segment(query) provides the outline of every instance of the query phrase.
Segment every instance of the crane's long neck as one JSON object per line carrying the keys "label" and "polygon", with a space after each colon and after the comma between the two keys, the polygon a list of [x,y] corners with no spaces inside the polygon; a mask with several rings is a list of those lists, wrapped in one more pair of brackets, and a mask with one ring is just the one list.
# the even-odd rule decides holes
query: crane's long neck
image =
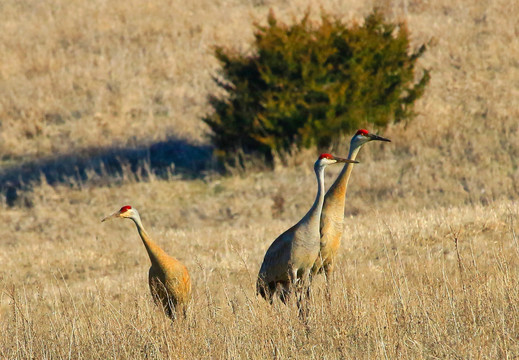
{"label": "crane's long neck", "polygon": [[[354,163],[348,163],[343,166],[343,168],[337,178],[328,191],[325,196],[324,203],[324,208],[326,209],[334,205],[342,208],[342,212],[340,208],[339,210],[343,216],[344,212],[344,206],[346,195],[348,183],[353,169]],[[361,147],[362,146],[353,146],[353,143],[348,154],[348,159],[355,160]]]}
{"label": "crane's long neck", "polygon": [[304,222],[310,227],[318,228],[320,220],[322,208],[323,207],[325,190],[324,183],[324,167],[323,166],[319,167],[316,167],[315,170],[318,186],[317,194],[314,202],[312,206],[308,212],[302,220]]}
{"label": "crane's long neck", "polygon": [[152,265],[160,266],[160,259],[167,254],[150,238],[143,226],[140,217],[132,217],[131,219],[133,220],[149,256]]}

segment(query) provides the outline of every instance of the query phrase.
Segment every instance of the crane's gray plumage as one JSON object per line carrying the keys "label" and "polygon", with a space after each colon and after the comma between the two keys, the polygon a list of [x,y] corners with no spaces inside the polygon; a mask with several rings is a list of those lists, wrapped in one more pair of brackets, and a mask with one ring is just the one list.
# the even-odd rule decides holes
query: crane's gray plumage
{"label": "crane's gray plumage", "polygon": [[[346,163],[341,172],[326,194],[324,200],[321,214],[320,235],[320,252],[312,269],[312,275],[325,271],[328,281],[333,270],[335,259],[337,255],[344,229],[344,214],[346,193],[349,179],[353,168],[353,163]],[[390,140],[371,133],[364,129],[359,129],[351,140],[348,160],[355,160],[360,148],[366,143],[374,140],[390,142]]]}
{"label": "crane's gray plumage", "polygon": [[328,165],[340,162],[354,162],[356,161],[333,157],[328,154],[322,154],[314,165],[318,186],[316,198],[312,206],[305,216],[295,225],[283,233],[271,244],[266,253],[258,275],[257,292],[265,298],[271,301],[274,294],[282,288],[280,295],[290,293],[290,286],[300,281],[304,284],[307,280],[311,269],[319,253],[320,245],[320,218],[324,197],[324,168]]}

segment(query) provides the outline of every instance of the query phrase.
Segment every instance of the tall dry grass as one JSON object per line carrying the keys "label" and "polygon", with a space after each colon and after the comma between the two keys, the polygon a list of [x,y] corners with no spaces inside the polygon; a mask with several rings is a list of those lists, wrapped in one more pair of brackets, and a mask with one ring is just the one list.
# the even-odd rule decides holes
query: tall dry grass
{"label": "tall dry grass", "polygon": [[[373,5],[381,6],[390,18],[407,20],[415,44],[431,42],[421,64],[432,69],[432,82],[417,107],[420,116],[408,124],[390,127],[382,134],[394,140],[391,144],[369,144],[362,150],[349,187],[345,237],[333,283],[331,304],[324,299],[322,278],[316,282],[307,323],[300,321],[294,305],[269,307],[254,296],[255,277],[265,250],[274,238],[303,215],[314,197],[313,150],[301,151],[271,172],[245,171],[226,176],[211,173],[186,181],[173,171],[168,181],[151,175],[142,179],[126,169],[117,180],[97,174],[51,186],[43,181],[26,194],[27,201],[11,208],[3,201],[0,234],[0,358],[15,359],[38,358],[367,358],[512,358],[518,356],[518,266],[517,216],[519,133],[518,125],[519,53],[518,5],[508,1],[326,1],[318,5],[349,20],[360,21]],[[210,77],[217,69],[211,50],[216,43],[248,50],[254,19],[263,20],[270,6],[285,20],[306,10],[308,1],[205,1],[188,4],[178,1],[6,1],[0,3],[0,45],[3,56],[0,66],[0,147],[2,171],[29,161],[63,155],[88,157],[107,147],[135,148],[175,136],[193,144],[205,144],[205,128],[199,117],[209,110],[205,96],[215,89]],[[152,237],[191,269],[195,296],[187,320],[171,324],[153,304],[147,288],[148,259],[131,222],[99,223],[101,217],[128,203],[138,208]],[[347,140],[333,153],[346,154]],[[328,185],[338,168],[328,171]]]}
{"label": "tall dry grass", "polygon": [[[254,200],[263,216],[247,218],[223,212],[221,221],[205,221],[199,216],[177,224],[180,210],[163,196],[176,197],[193,184],[157,181],[127,185],[128,192],[139,195],[136,201],[149,232],[167,251],[181,259],[190,269],[194,285],[194,294],[188,318],[172,324],[152,302],[147,285],[148,259],[131,221],[123,221],[100,224],[100,217],[114,209],[113,203],[122,204],[130,197],[111,188],[101,188],[73,191],[65,187],[42,189],[33,210],[17,213],[11,210],[2,233],[2,276],[0,302],[1,325],[0,358],[324,358],[333,359],[352,358],[503,358],[517,356],[519,329],[517,325],[519,245],[514,232],[519,210],[514,203],[430,209],[417,212],[397,211],[390,213],[372,208],[346,222],[347,236],[333,280],[332,302],[325,300],[322,277],[316,281],[307,322],[300,321],[295,305],[285,306],[277,302],[272,308],[255,296],[254,285],[257,268],[268,244],[291,220],[268,218],[273,211],[270,203],[261,204],[261,193]],[[223,189],[212,203],[203,202],[204,196],[184,195],[197,200],[188,211],[216,216],[230,191]],[[219,186],[242,192],[248,185],[226,178]],[[248,206],[242,199],[236,209],[243,214]],[[270,180],[259,180],[259,187],[270,186]],[[202,192],[211,190],[211,184],[200,185]]]}

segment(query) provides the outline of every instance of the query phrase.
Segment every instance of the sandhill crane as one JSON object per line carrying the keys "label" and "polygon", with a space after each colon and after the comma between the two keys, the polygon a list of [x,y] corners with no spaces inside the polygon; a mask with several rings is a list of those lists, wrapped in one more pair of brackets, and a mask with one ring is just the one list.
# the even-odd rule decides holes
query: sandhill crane
{"label": "sandhill crane", "polygon": [[187,269],[181,262],[170,256],[155,243],[149,236],[143,226],[138,211],[128,205],[101,220],[103,222],[112,218],[127,218],[133,220],[146,249],[151,262],[151,266],[149,270],[149,285],[152,296],[158,306],[162,306],[165,312],[170,318],[175,319],[177,313],[182,312],[185,317],[187,304],[189,302],[191,294],[191,283],[189,274]]}
{"label": "sandhill crane", "polygon": [[[350,162],[344,166],[341,172],[326,194],[324,200],[321,216],[321,225],[320,252],[312,269],[312,275],[324,271],[328,281],[333,270],[335,258],[337,254],[344,228],[344,215],[345,201],[348,182],[353,168],[353,163]],[[374,140],[390,142],[390,140],[371,133],[364,129],[359,129],[351,140],[348,159],[355,160],[360,148],[366,143]]]}
{"label": "sandhill crane", "polygon": [[317,196],[311,208],[299,222],[283,233],[271,244],[266,253],[258,275],[257,286],[258,294],[272,302],[273,296],[279,291],[280,298],[285,302],[292,287],[299,281],[301,286],[305,285],[313,265],[319,253],[320,245],[319,239],[320,235],[319,228],[321,211],[324,199],[324,170],[327,165],[341,162],[354,163],[354,160],[338,158],[328,154],[321,154],[313,166],[316,174],[318,185]]}

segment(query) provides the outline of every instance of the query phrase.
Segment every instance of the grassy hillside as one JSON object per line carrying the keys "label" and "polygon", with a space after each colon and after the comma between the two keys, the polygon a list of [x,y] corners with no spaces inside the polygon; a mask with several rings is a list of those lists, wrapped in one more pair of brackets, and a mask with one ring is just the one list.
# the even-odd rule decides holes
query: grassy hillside
{"label": "grassy hillside", "polygon": [[[180,1],[18,1],[10,0],[0,3],[0,155],[0,182],[3,220],[0,241],[0,358],[329,358],[500,358],[518,356],[519,248],[515,234],[518,220],[519,96],[519,8],[507,1],[323,1],[318,5],[349,20],[361,21],[374,5],[380,6],[390,19],[406,19],[415,43],[431,42],[420,64],[432,70],[431,84],[416,108],[420,115],[413,121],[383,131],[393,143],[365,145],[360,154],[349,186],[346,231],[334,280],[331,304],[323,295],[323,279],[317,280],[308,323],[299,321],[294,306],[268,306],[253,295],[255,278],[264,253],[272,240],[306,213],[315,194],[315,180],[311,166],[316,157],[315,150],[304,150],[271,172],[247,170],[224,176],[213,171],[201,116],[208,111],[207,94],[216,89],[211,79],[218,65],[212,56],[212,45],[223,44],[247,51],[254,19],[263,21],[270,7],[284,20],[300,15],[311,1],[199,1],[190,5]],[[131,222],[100,223],[100,219],[127,203],[138,209],[151,236],[190,269],[195,287],[189,319],[171,325],[152,303],[147,286],[148,258]],[[347,138],[333,153],[347,154]],[[339,168],[327,172],[326,182],[330,184]]]}

